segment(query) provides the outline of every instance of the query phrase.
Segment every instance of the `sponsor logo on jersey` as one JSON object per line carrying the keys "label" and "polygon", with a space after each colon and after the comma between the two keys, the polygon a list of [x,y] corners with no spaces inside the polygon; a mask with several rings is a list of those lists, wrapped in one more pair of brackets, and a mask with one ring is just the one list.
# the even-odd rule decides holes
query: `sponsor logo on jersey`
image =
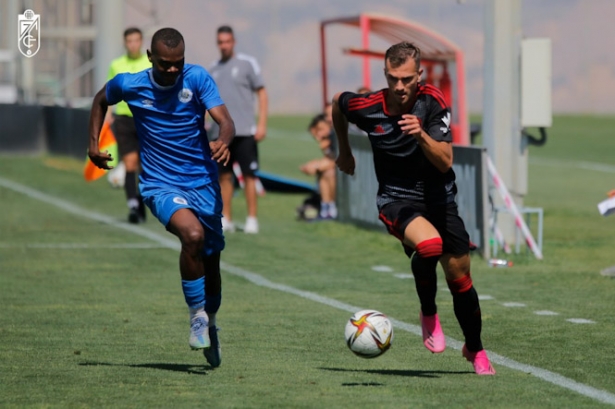
{"label": "sponsor logo on jersey", "polygon": [[372,132],[373,135],[386,135],[390,133],[393,129],[392,125],[386,122],[381,124],[377,124],[374,128]]}
{"label": "sponsor logo on jersey", "polygon": [[174,197],[173,200],[174,203],[182,205],[186,205],[188,204],[187,200],[181,197]]}
{"label": "sponsor logo on jersey", "polygon": [[382,125],[379,124],[375,126],[373,133],[376,134],[384,134],[385,132],[384,127],[383,129]]}

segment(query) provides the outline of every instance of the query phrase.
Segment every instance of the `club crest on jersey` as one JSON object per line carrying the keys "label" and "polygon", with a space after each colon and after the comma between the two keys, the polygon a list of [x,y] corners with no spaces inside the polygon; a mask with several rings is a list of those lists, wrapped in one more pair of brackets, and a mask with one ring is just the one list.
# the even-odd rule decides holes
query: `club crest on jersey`
{"label": "club crest on jersey", "polygon": [[440,127],[440,130],[445,134],[449,132],[450,128],[451,116],[450,112],[447,112],[446,116],[443,116],[442,119],[442,123],[443,121],[445,125],[444,127]]}
{"label": "club crest on jersey", "polygon": [[178,94],[178,98],[180,102],[185,103],[190,102],[193,96],[193,92],[190,89],[186,88],[183,88]]}

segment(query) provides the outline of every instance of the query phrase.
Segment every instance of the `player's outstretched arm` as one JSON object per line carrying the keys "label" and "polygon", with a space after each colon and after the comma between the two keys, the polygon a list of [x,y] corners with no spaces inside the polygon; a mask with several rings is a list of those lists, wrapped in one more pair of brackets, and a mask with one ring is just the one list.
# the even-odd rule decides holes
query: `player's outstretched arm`
{"label": "player's outstretched arm", "polygon": [[355,162],[350,145],[348,135],[348,121],[341,109],[339,105],[339,98],[342,93],[339,93],[334,96],[332,103],[332,115],[333,123],[338,140],[339,148],[339,153],[336,162],[339,169],[346,174],[353,175],[355,168]]}
{"label": "player's outstretched arm", "polygon": [[227,166],[230,157],[230,153],[228,147],[232,141],[235,135],[235,128],[234,123],[225,105],[219,105],[209,110],[208,113],[219,126],[220,130],[218,139],[210,142],[210,147],[212,154],[212,159]]}
{"label": "player's outstretched arm", "polygon": [[88,155],[91,161],[98,167],[104,169],[113,169],[108,164],[108,162],[114,160],[108,151],[100,152],[98,143],[100,134],[108,107],[109,105],[106,96],[106,85],[95,95],[91,109],[89,123],[89,144]]}

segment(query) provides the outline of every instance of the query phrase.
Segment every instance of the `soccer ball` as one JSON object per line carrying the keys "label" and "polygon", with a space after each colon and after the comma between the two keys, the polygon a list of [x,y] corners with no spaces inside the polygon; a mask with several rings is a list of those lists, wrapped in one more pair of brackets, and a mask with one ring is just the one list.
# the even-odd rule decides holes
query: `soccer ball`
{"label": "soccer ball", "polygon": [[352,352],[363,358],[374,358],[380,356],[390,348],[393,340],[393,328],[391,323],[387,316],[380,312],[375,310],[362,310],[355,313],[348,321],[345,328],[345,336],[347,345]]}

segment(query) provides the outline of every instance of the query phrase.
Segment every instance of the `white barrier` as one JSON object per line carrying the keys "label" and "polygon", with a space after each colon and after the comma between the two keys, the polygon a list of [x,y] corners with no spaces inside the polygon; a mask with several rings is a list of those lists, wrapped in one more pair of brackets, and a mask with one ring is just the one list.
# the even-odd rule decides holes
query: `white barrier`
{"label": "white barrier", "polygon": [[489,157],[487,157],[487,165],[489,173],[490,174],[494,185],[500,194],[504,202],[507,209],[511,212],[514,217],[516,226],[520,229],[528,246],[532,251],[537,259],[542,260],[543,256],[541,250],[535,241],[529,229],[505,185],[501,179],[493,163]]}

